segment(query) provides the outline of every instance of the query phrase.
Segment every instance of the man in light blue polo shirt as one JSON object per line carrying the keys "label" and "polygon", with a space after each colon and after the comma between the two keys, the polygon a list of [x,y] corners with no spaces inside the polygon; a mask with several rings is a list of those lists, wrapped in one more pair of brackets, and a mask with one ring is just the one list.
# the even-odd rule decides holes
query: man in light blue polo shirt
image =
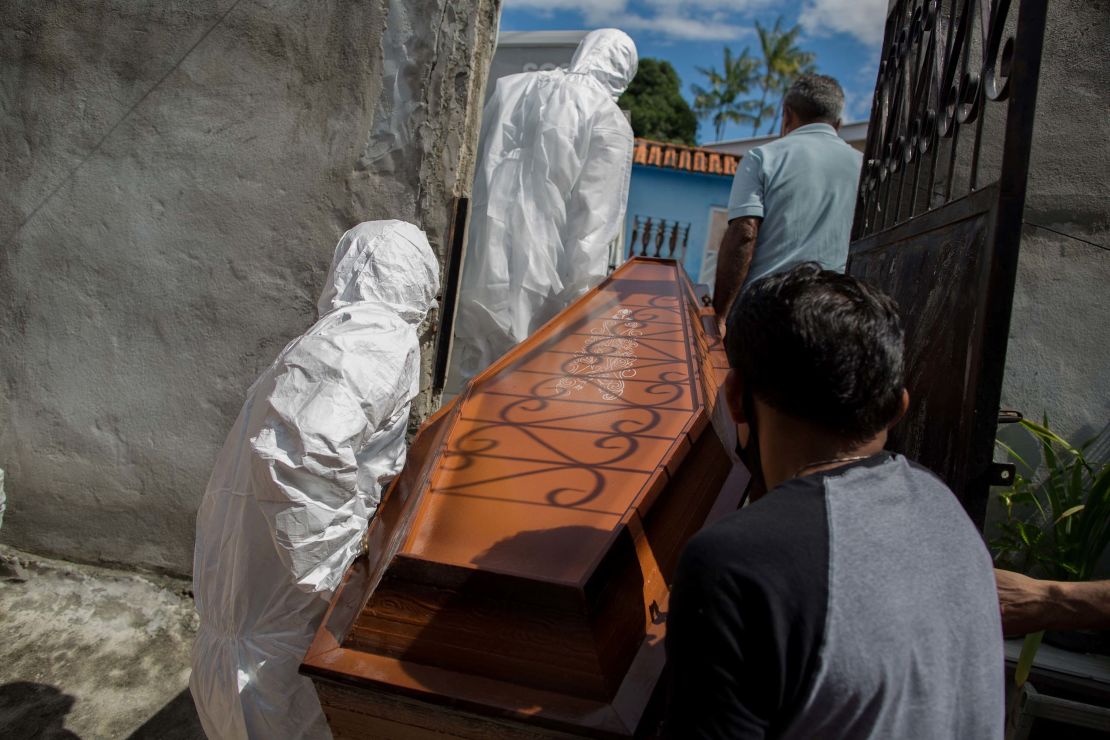
{"label": "man in light blue polo shirt", "polygon": [[766,275],[783,270],[803,261],[817,261],[823,268],[844,272],[863,155],[838,137],[844,102],[843,90],[834,78],[822,75],[804,75],[795,82],[784,97],[781,138],[747,152],[736,171],[729,201],[729,224],[720,246],[714,290],[714,303],[718,316],[725,317],[734,298],[748,285]]}

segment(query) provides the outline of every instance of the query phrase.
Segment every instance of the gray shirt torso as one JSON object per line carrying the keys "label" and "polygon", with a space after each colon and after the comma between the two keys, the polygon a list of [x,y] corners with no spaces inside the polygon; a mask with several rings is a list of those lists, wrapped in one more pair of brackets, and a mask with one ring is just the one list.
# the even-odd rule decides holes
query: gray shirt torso
{"label": "gray shirt torso", "polygon": [[672,678],[665,737],[683,740],[727,740],[771,738],[1002,738],[1004,681],[1001,624],[991,562],[981,537],[950,490],[935,475],[900,456],[884,453],[828,471],[785,481],[756,502],[702,530],[686,545],[673,584],[667,619],[667,655]]}
{"label": "gray shirt torso", "polygon": [[783,738],[845,737],[860,738],[1002,738],[1004,713],[1004,662],[1000,617],[991,561],[981,538],[955,498],[939,479],[900,456],[877,467],[856,467],[824,480],[830,544],[826,624],[811,692]]}

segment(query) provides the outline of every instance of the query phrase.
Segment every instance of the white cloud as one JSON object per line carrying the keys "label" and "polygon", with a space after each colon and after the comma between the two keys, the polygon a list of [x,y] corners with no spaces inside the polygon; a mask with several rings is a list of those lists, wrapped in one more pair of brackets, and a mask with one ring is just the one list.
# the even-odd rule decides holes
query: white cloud
{"label": "white cloud", "polygon": [[752,26],[737,24],[737,16],[754,9],[773,5],[777,0],[641,0],[635,3],[624,0],[505,0],[505,9],[528,9],[543,13],[558,11],[572,11],[580,14],[587,25],[592,27],[609,26],[629,31],[646,31],[669,39],[704,41],[731,41],[752,34]]}
{"label": "white cloud", "polygon": [[627,0],[505,0],[504,7],[514,9],[528,8],[540,10],[568,10],[581,12],[585,15],[594,12],[623,12],[632,9],[641,9],[646,6],[663,11],[669,11],[671,15],[680,16],[691,10],[717,10],[735,13],[744,13],[752,10],[776,5],[780,0],[635,0],[631,2]]}
{"label": "white cloud", "polygon": [[704,41],[729,41],[736,40],[752,32],[751,27],[743,27],[711,19],[702,19],[687,17],[679,17],[661,14],[649,17],[632,14],[624,14],[613,18],[610,25],[625,30],[636,30],[651,31],[673,39]]}
{"label": "white cloud", "polygon": [[676,15],[691,9],[715,10],[726,11],[733,13],[745,13],[752,10],[779,4],[779,0],[644,0],[633,5],[648,5],[670,11]]}
{"label": "white cloud", "polygon": [[606,15],[625,11],[627,0],[505,0],[504,9],[530,9],[543,12],[566,11],[577,11],[589,20],[596,15]]}
{"label": "white cloud", "polygon": [[845,88],[845,103],[843,117],[843,121],[848,122],[867,121],[870,117],[873,92],[869,89],[857,91]]}
{"label": "white cloud", "polygon": [[831,33],[845,33],[853,36],[866,45],[879,47],[882,42],[888,5],[887,0],[807,0],[799,17],[799,22],[806,32],[815,36],[827,35]]}

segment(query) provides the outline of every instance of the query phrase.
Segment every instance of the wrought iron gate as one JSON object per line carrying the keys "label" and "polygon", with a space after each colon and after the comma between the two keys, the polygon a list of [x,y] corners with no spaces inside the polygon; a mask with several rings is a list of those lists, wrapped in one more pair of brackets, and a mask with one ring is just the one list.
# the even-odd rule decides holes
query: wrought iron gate
{"label": "wrought iron gate", "polygon": [[870,125],[849,257],[849,272],[880,286],[899,301],[907,334],[907,382],[912,402],[906,418],[892,431],[891,446],[936,471],[951,486],[973,519],[981,526],[986,506],[1020,238],[1047,0],[893,0],[890,6]]}

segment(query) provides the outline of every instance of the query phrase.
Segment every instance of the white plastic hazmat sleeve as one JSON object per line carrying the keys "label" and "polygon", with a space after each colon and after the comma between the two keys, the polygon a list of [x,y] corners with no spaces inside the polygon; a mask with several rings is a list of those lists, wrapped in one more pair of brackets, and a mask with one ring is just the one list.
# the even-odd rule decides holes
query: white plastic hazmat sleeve
{"label": "white plastic hazmat sleeve", "polygon": [[611,28],[588,33],[580,45],[569,70],[518,74],[499,79],[484,112],[469,239],[460,289],[451,370],[452,386],[475,375],[606,276],[609,245],[623,227],[632,162],[633,133],[615,102],[636,73],[636,48],[627,34]]}
{"label": "white plastic hazmat sleeve", "polygon": [[410,224],[394,221],[359,224],[341,239],[320,302],[321,320],[290,344],[254,384],[217,461],[198,514],[193,588],[200,620],[190,684],[200,719],[209,738],[327,738],[329,734],[311,681],[296,672],[335,588],[359,550],[361,537],[380,500],[383,487],[400,470],[405,458],[404,436],[411,401],[418,391],[419,353],[416,326],[431,306],[438,288],[438,266],[422,232]]}

